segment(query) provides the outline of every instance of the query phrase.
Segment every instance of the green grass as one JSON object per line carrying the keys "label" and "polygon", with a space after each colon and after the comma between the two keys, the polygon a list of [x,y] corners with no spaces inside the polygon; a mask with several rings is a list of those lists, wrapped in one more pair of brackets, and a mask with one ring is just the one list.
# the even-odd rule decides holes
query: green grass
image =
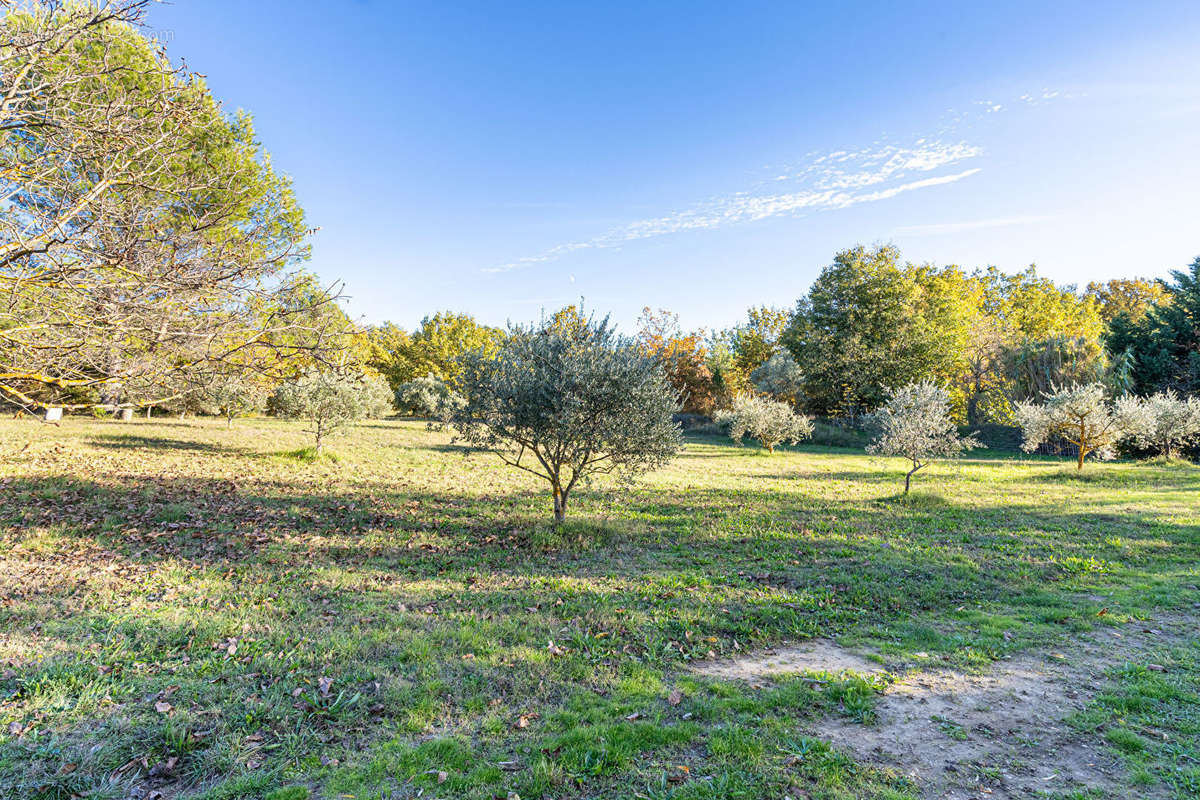
{"label": "green grass", "polygon": [[[1200,470],[1188,464],[1089,464],[1082,476],[1061,461],[987,455],[921,472],[910,498],[899,497],[901,465],[848,450],[786,448],[772,456],[701,435],[672,466],[629,487],[602,483],[577,490],[569,523],[553,528],[546,488],[485,454],[467,455],[419,422],[364,423],[331,443],[339,457],[315,459],[298,425],[270,420],[124,423],[71,419],[56,429],[16,420],[0,423],[0,665],[0,796],[120,798],[134,786],[202,798],[464,797],[839,798],[915,798],[919,789],[901,776],[859,764],[805,732],[807,722],[832,714],[869,725],[881,682],[853,676],[782,679],[759,687],[691,676],[688,662],[819,635],[876,648],[891,664],[977,668],[1021,649],[1048,648],[1088,629],[1166,613],[1194,613],[1200,569]],[[1162,652],[1163,674],[1118,670],[1077,729],[1119,751],[1131,764],[1130,778],[1191,798],[1197,774],[1197,650],[1183,645]]]}
{"label": "green grass", "polygon": [[1135,782],[1148,785],[1166,784],[1177,797],[1200,797],[1200,640],[1194,637],[1189,641],[1166,643],[1144,654],[1138,663],[1123,664],[1113,669],[1104,690],[1085,711],[1072,720],[1079,729],[1103,733],[1104,740],[1126,759]]}

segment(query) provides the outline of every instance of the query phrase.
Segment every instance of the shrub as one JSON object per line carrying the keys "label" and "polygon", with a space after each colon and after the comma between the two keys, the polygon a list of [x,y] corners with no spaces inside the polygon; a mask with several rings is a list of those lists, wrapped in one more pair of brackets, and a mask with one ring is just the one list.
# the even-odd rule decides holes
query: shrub
{"label": "shrub", "polygon": [[1115,446],[1120,440],[1136,436],[1150,427],[1150,414],[1147,405],[1135,398],[1126,396],[1110,405],[1104,385],[1097,383],[1067,387],[1045,395],[1044,404],[1018,403],[1016,410],[1017,419],[1023,430],[1023,449],[1029,453],[1051,438],[1059,437],[1077,447],[1077,469],[1082,470],[1085,458],[1090,454],[1100,459],[1113,458]]}
{"label": "shrub", "polygon": [[347,373],[312,371],[281,384],[272,396],[271,405],[276,414],[283,417],[302,419],[311,424],[305,431],[314,434],[316,455],[323,453],[324,438],[350,423],[366,418],[376,418],[386,415],[391,405],[391,393],[383,379],[358,373]]}
{"label": "shrub", "polygon": [[397,389],[395,395],[395,403],[400,412],[407,415],[430,418],[440,416],[448,404],[458,404],[462,402],[461,397],[452,391],[448,384],[431,375],[401,384]]}
{"label": "shrub", "polygon": [[814,420],[812,434],[809,440],[811,444],[828,447],[849,448],[863,448],[867,443],[867,437],[859,430],[829,421]]}
{"label": "shrub", "polygon": [[878,430],[876,438],[866,449],[868,453],[902,457],[911,461],[911,469],[906,473],[904,493],[909,494],[912,476],[935,460],[955,458],[966,450],[982,446],[971,436],[960,436],[952,419],[950,398],[945,390],[928,381],[920,381],[890,392],[884,405],[869,417],[870,424]]}
{"label": "shrub", "polygon": [[464,403],[447,411],[446,421],[468,445],[494,450],[505,463],[543,478],[551,484],[555,523],[564,521],[570,493],[579,481],[595,474],[617,472],[631,476],[663,465],[681,449],[682,435],[672,416],[679,408],[676,392],[664,377],[658,362],[630,340],[616,336],[605,322],[511,329],[494,357],[479,351],[464,358],[459,378]]}
{"label": "shrub", "polygon": [[769,452],[773,452],[775,447],[783,443],[797,443],[813,433],[813,424],[810,419],[795,412],[790,404],[760,397],[744,395],[735,398],[731,409],[717,413],[717,424],[728,425],[730,437],[740,444],[744,436],[748,434],[759,441],[760,445]]}

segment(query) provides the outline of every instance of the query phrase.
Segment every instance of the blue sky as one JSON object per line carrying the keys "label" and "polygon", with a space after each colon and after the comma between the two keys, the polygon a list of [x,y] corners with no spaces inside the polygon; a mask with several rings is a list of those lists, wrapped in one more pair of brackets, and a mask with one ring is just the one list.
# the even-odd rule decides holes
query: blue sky
{"label": "blue sky", "polygon": [[311,267],[327,280],[343,279],[353,315],[412,327],[436,309],[466,310],[486,322],[525,321],[579,298],[629,329],[645,304],[675,310],[686,327],[720,327],[737,322],[749,305],[791,306],[836,251],[857,243],[894,242],[910,260],[1019,270],[1032,262],[1055,280],[1078,283],[1130,275],[1160,276],[1200,255],[1200,2],[842,3],[446,3],[177,0],[152,10],[149,24],[230,109],[250,110],[277,167],[290,175],[317,233]]}

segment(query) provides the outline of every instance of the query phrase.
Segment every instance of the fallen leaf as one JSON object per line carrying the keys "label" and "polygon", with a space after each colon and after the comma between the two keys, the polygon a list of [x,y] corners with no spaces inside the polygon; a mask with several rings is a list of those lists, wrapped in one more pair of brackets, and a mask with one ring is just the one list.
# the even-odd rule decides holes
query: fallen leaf
{"label": "fallen leaf", "polygon": [[173,708],[171,704],[164,700],[155,703],[154,707],[157,712],[165,714],[170,712]]}

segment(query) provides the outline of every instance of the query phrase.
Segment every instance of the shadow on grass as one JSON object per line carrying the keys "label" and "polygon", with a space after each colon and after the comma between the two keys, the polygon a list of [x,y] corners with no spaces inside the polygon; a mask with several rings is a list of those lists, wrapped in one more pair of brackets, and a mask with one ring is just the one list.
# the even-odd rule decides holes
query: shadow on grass
{"label": "shadow on grass", "polygon": [[223,444],[185,439],[178,439],[165,436],[153,436],[130,433],[102,434],[90,437],[85,441],[89,444],[101,448],[123,451],[130,450],[140,450],[149,448],[209,455],[221,454],[254,457],[262,457],[263,453],[245,448]]}
{"label": "shadow on grass", "polygon": [[[1200,529],[1152,512],[1131,512],[1127,497],[1118,515],[1094,498],[1085,510],[1051,499],[1034,507],[968,506],[922,491],[870,501],[814,497],[805,484],[732,490],[638,487],[620,495],[620,515],[612,522],[587,516],[611,498],[594,489],[577,495],[571,520],[559,529],[548,524],[548,499],[541,489],[489,497],[420,490],[336,492],[297,480],[160,478],[113,474],[88,480],[65,475],[12,479],[5,487],[0,519],[11,560],[31,567],[5,576],[0,621],[13,634],[32,631],[61,655],[27,665],[0,685],[12,702],[56,716],[45,737],[0,744],[1,764],[54,780],[70,762],[74,775],[100,780],[126,764],[142,786],[166,785],[152,768],[173,758],[193,775],[238,773],[249,758],[226,760],[253,735],[273,746],[301,736],[299,748],[312,753],[342,741],[360,752],[378,731],[425,730],[442,719],[477,719],[497,696],[549,710],[578,688],[603,690],[623,670],[674,669],[691,660],[798,638],[834,635],[867,625],[902,625],[919,614],[944,615],[972,604],[999,608],[1025,599],[1058,625],[1091,611],[1061,598],[1134,562],[1139,570],[1186,576],[1200,558]],[[1004,651],[1003,633],[963,634],[963,647]],[[48,528],[70,541],[51,551],[44,541],[23,550],[22,540]],[[312,690],[324,677],[335,682],[327,698]],[[167,715],[154,708],[160,692],[174,711]],[[113,602],[95,603],[92,581]],[[296,689],[312,694],[314,702],[297,701]]]}

